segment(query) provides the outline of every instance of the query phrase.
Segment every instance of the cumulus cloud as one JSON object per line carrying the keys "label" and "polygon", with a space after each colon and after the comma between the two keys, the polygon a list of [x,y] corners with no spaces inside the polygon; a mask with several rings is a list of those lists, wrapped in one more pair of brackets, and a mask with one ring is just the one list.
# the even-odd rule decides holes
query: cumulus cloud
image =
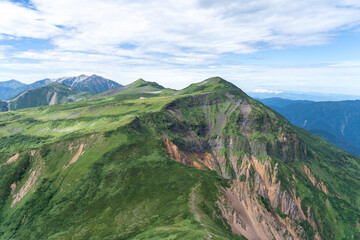
{"label": "cumulus cloud", "polygon": [[82,0],[75,1],[69,0],[56,1],[40,0],[32,0],[33,10],[11,2],[0,2],[0,33],[9,35],[40,38],[51,38],[55,46],[63,50],[82,51],[92,51],[106,53],[113,50],[117,51],[120,44],[125,43],[130,43],[136,46],[134,53],[164,53],[172,55],[182,54],[186,52],[202,52],[219,54],[228,52],[237,53],[247,53],[259,50],[261,43],[270,47],[301,46],[325,43],[334,31],[359,24],[360,18],[360,12],[356,1],[338,1],[310,0],[299,1],[285,0],[280,2],[275,0],[233,1],[213,1],[209,0],[191,1],[166,1],[156,0],[152,1]]}
{"label": "cumulus cloud", "polygon": [[22,7],[21,5],[5,1],[0,1],[0,35],[8,35],[12,37],[22,37],[43,38],[47,38],[55,36],[59,33],[59,29],[53,24],[46,19],[43,13],[27,8]]}
{"label": "cumulus cloud", "polygon": [[[327,43],[338,31],[358,27],[360,20],[360,4],[354,0],[305,0],[301,1],[285,0],[221,1],[209,0],[170,1],[154,0],[150,1],[130,0],[63,0],[59,1],[39,0],[32,0],[30,7],[7,1],[0,1],[0,37],[20,39],[24,37],[50,40],[50,47],[46,49],[35,49],[14,51],[0,50],[0,69],[9,69],[2,73],[22,74],[25,79],[56,74],[90,72],[98,73],[120,81],[129,81],[135,78],[150,76],[155,81],[160,78],[170,82],[172,78],[180,86],[199,77],[211,76],[211,74],[224,76],[231,80],[240,77],[252,79],[251,85],[260,87],[270,80],[275,84],[283,82],[283,73],[300,74],[301,78],[288,76],[297,84],[312,73],[316,76],[325,69],[317,68],[318,72],[311,68],[283,69],[276,67],[227,64],[221,60],[223,56],[231,54],[247,54],[269,49],[279,49],[295,46],[309,46]],[[332,73],[332,67],[328,66],[328,70]],[[16,73],[18,69],[24,73]]]}

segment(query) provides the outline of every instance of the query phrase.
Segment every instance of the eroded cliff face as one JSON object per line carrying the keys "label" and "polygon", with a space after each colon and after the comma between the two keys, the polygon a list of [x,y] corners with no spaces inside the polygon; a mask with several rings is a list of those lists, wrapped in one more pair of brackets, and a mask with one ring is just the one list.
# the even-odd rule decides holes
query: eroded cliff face
{"label": "eroded cliff face", "polygon": [[169,138],[165,137],[164,140],[166,146],[166,150],[172,159],[187,165],[196,167],[200,169],[204,169],[203,165],[197,162],[192,160],[189,156],[180,150],[179,149]]}
{"label": "eroded cliff face", "polygon": [[312,158],[308,155],[306,148],[284,122],[265,108],[265,112],[261,107],[245,99],[238,100],[228,99],[222,102],[206,103],[204,95],[197,107],[193,102],[191,111],[178,108],[174,105],[167,108],[169,131],[164,134],[164,140],[169,156],[175,160],[200,169],[207,168],[217,171],[222,177],[233,180],[231,187],[222,190],[222,195],[218,203],[224,217],[236,234],[244,236],[249,239],[303,239],[308,237],[302,227],[297,223],[307,221],[314,229],[316,239],[320,239],[316,231],[316,225],[309,207],[305,214],[302,209],[301,200],[289,183],[295,180],[295,175],[278,178],[279,170],[278,162],[284,163],[292,161],[308,161]]}
{"label": "eroded cliff face", "polygon": [[[235,173],[236,176],[230,188],[222,190],[223,194],[219,203],[222,214],[236,234],[244,236],[249,239],[300,239],[304,233],[301,227],[296,227],[295,220],[306,220],[306,216],[301,209],[301,201],[296,195],[295,191],[290,194],[281,190],[280,183],[276,177],[277,171],[277,164],[273,170],[269,159],[261,163],[257,158],[244,155],[240,165],[233,163],[234,168],[238,170]],[[169,150],[175,146],[169,139],[165,138],[165,143],[169,154],[173,159],[188,165],[197,167],[201,170],[205,166],[213,170],[215,170],[224,165],[226,161],[224,157],[219,157],[217,162],[216,157],[218,154],[213,155],[208,153],[199,154],[182,152],[176,147],[179,154],[175,154]],[[281,216],[272,209],[279,209],[280,213],[286,214]],[[262,203],[268,200],[271,208]],[[222,177],[229,178],[226,174]]]}
{"label": "eroded cliff face", "polygon": [[[245,236],[248,239],[300,239],[297,237],[299,233],[297,233],[293,223],[290,219],[282,219],[274,213],[267,210],[258,200],[257,194],[252,191],[245,182],[234,181],[231,188],[224,190],[224,195],[219,203],[219,206],[222,212],[223,216],[231,226],[232,231],[239,235]],[[300,233],[303,231],[299,229]]]}
{"label": "eroded cliff face", "polygon": [[328,194],[328,191],[326,185],[321,181],[317,181],[316,177],[312,174],[310,169],[305,165],[304,166],[304,170],[305,174],[306,174],[313,185],[317,187],[317,188],[321,190],[326,194]]}

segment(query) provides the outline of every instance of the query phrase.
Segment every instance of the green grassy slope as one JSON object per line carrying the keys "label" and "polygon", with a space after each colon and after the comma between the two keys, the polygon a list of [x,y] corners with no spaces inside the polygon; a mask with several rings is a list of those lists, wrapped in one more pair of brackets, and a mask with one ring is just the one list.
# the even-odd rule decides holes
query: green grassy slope
{"label": "green grassy slope", "polygon": [[[196,207],[200,215],[207,213],[219,214],[215,206],[218,185],[227,185],[224,181],[210,171],[200,172],[195,169],[170,160],[163,149],[161,140],[145,133],[139,134],[135,130],[124,127],[105,135],[97,134],[91,138],[89,134],[80,139],[63,141],[59,144],[51,144],[43,147],[31,158],[32,162],[31,166],[27,166],[27,170],[31,171],[37,165],[45,164],[41,169],[42,179],[37,182],[37,190],[29,195],[13,209],[9,207],[9,200],[3,203],[2,238],[23,239],[127,239],[131,238],[144,239],[167,237],[193,239],[205,237],[208,231],[224,238],[235,239],[228,227],[220,218],[212,216],[204,218],[204,226],[197,222],[189,204],[192,189],[199,186],[196,190],[197,198],[202,198],[202,204]],[[22,167],[30,157],[25,155],[24,159],[18,160],[18,164],[7,168],[2,176],[9,183],[16,180],[11,173]],[[87,144],[79,161],[63,170],[63,167],[77,150],[78,144]],[[75,147],[73,152],[69,151],[70,144]],[[3,174],[6,168],[1,168]]]}
{"label": "green grassy slope", "polygon": [[100,97],[109,96],[121,93],[119,96],[121,100],[130,99],[139,99],[140,97],[145,98],[167,95],[177,92],[174,90],[165,88],[155,82],[149,82],[142,79],[139,79],[134,82],[125,86],[123,86],[103,92],[96,95],[93,97]]}
{"label": "green grassy slope", "polygon": [[[115,94],[106,94],[76,102],[0,113],[0,239],[208,239],[242,239],[233,233],[219,206],[223,190],[230,188],[234,181],[249,183],[251,194],[263,196],[255,189],[261,173],[249,169],[243,172],[244,166],[250,164],[245,158],[255,157],[266,163],[271,157],[271,166],[278,164],[277,181],[288,195],[294,190],[302,202],[303,213],[310,207],[315,220],[315,229],[304,218],[294,221],[302,230],[301,237],[312,239],[316,230],[323,239],[356,239],[359,235],[359,160],[339,150],[321,139],[293,126],[270,109],[250,98],[238,88],[220,78],[212,78],[179,91],[165,89],[158,85],[140,80]],[[165,148],[164,135],[172,140],[178,147],[201,165],[201,161],[194,158],[199,154],[216,150],[219,165],[212,171],[206,167],[202,170],[171,160]],[[311,184],[303,169],[305,164],[310,168],[313,175],[326,184],[329,194],[325,193]],[[261,204],[273,215],[292,217],[267,202],[265,194]],[[236,157],[237,165],[230,162]],[[291,140],[282,141],[284,137]]]}

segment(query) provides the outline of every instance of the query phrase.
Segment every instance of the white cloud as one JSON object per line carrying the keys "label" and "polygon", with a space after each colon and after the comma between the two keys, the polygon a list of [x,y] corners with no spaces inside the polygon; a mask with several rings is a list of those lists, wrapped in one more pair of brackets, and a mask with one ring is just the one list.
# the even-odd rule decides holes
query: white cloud
{"label": "white cloud", "polygon": [[[226,64],[220,60],[223,55],[229,53],[250,53],[260,51],[265,48],[281,49],[291,46],[311,46],[328,42],[337,31],[358,26],[360,22],[360,6],[357,0],[305,0],[301,1],[285,0],[222,1],[208,0],[191,1],[161,0],[144,1],[134,0],[63,0],[59,1],[39,0],[31,0],[34,10],[17,4],[0,0],[0,37],[29,37],[39,39],[49,39],[54,48],[43,50],[31,50],[19,52],[0,50],[0,79],[16,78],[28,81],[33,81],[43,77],[58,77],[64,75],[83,73],[97,73],[121,82],[126,83],[140,77],[179,88],[193,81],[197,81],[215,75],[219,75],[235,82],[244,89],[254,89],[258,88],[271,89],[268,85],[291,88],[300,87],[306,83],[312,85],[316,80],[318,85],[325,84],[326,79],[333,81],[341,79],[345,85],[348,78],[354,80],[359,71],[353,66],[347,67],[348,73],[341,72],[345,66],[305,67],[259,66]],[[121,48],[122,44],[133,44],[134,48]]]}
{"label": "white cloud", "polygon": [[37,11],[22,7],[18,4],[11,3],[6,1],[0,1],[0,35],[10,35],[14,37],[22,37],[43,38],[47,38],[52,37],[60,33],[59,29],[50,22],[44,17],[43,13]]}
{"label": "white cloud", "polygon": [[227,52],[240,53],[247,53],[257,51],[259,42],[275,47],[312,45],[326,42],[333,31],[359,24],[360,18],[359,8],[347,6],[352,5],[357,6],[356,2],[344,1],[305,0],[301,1],[284,0],[280,2],[276,0],[230,1],[166,1],[156,0],[152,1],[82,0],[75,1],[71,0],[54,1],[42,0],[32,0],[36,10],[29,9],[10,2],[0,2],[0,33],[9,35],[42,38],[50,37],[58,48],[63,50],[92,51],[104,53],[115,49],[122,43],[133,43],[139,48],[134,53],[142,53],[157,52],[175,55],[182,53],[186,47],[189,52],[202,52],[219,54]]}
{"label": "white cloud", "polygon": [[279,94],[283,92],[283,91],[276,90],[260,89],[256,89],[250,92],[259,93],[264,93]]}
{"label": "white cloud", "polygon": [[343,62],[329,65],[332,67],[360,67],[360,61],[347,61],[345,62]]}
{"label": "white cloud", "polygon": [[72,65],[68,64],[66,59],[70,59],[73,56],[65,56],[62,61],[52,60],[45,60],[42,64],[32,63],[23,63],[9,62],[2,64],[6,67],[0,70],[0,79],[10,79],[9,76],[13,78],[29,82],[49,77],[54,78],[84,74],[99,74],[107,78],[117,81],[122,84],[127,84],[141,77],[149,81],[155,81],[166,87],[180,89],[194,82],[198,82],[207,78],[214,76],[220,76],[230,81],[242,89],[246,92],[254,91],[252,89],[266,89],[270,91],[278,91],[283,90],[309,92],[339,93],[359,95],[360,89],[360,68],[357,66],[353,67],[311,66],[294,66],[290,67],[280,66],[254,65],[214,65],[186,68],[174,66],[169,64],[165,65],[152,66],[148,64],[137,64],[130,67],[125,60],[108,59],[101,62],[97,61],[95,57],[77,56],[77,61],[72,61]]}

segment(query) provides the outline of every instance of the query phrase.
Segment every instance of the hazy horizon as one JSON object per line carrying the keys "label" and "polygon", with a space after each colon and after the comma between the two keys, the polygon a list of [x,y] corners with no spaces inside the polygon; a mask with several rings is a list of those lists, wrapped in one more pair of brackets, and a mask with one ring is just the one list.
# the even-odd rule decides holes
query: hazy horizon
{"label": "hazy horizon", "polygon": [[[279,90],[257,89],[245,91],[248,95],[254,98],[262,99],[271,98],[280,98],[292,100],[300,100],[321,101],[337,101],[356,100],[360,100],[360,95],[349,94],[333,93],[312,92],[296,91]],[[174,88],[171,86],[166,85],[166,82],[162,87],[169,88],[179,90],[183,89],[189,86],[189,85],[179,88]],[[53,78],[49,79],[55,81],[58,79],[70,77],[78,77],[76,76],[65,76],[58,78]],[[14,81],[22,82],[16,79],[11,79],[4,81],[0,81],[1,82]],[[199,83],[207,79],[202,79],[195,82],[189,83],[191,84],[195,83]],[[129,84],[139,79],[147,80],[142,78],[138,78],[128,83]],[[99,75],[97,74],[90,74],[86,76],[95,75]],[[37,80],[38,81],[44,80],[49,78]],[[120,84],[127,85],[121,82],[118,82]],[[236,87],[238,87],[243,90],[240,85]],[[34,82],[28,83],[29,84],[36,82],[35,80]],[[80,75],[85,75],[84,73]]]}

